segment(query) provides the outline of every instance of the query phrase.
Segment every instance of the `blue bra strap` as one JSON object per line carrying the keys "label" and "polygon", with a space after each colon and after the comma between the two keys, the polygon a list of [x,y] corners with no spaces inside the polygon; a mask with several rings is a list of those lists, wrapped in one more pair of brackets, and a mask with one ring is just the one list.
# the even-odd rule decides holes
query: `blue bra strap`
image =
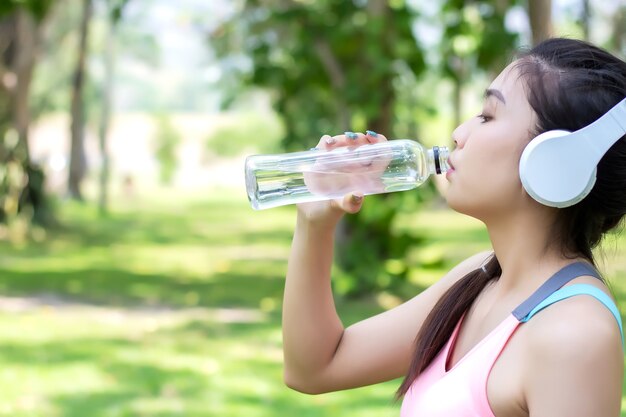
{"label": "blue bra strap", "polygon": [[527,299],[511,313],[520,321],[525,317],[546,298],[573,279],[585,275],[593,276],[600,279],[600,275],[591,264],[584,262],[575,262],[564,267],[556,273],[545,282]]}
{"label": "blue bra strap", "polygon": [[613,300],[605,293],[596,287],[588,284],[576,284],[559,289],[550,295],[539,304],[526,316],[519,321],[526,322],[538,312],[550,305],[556,302],[573,296],[585,294],[592,296],[604,304],[611,312],[615,318],[618,324],[622,338],[622,342],[624,345],[624,335],[622,325],[621,316]]}

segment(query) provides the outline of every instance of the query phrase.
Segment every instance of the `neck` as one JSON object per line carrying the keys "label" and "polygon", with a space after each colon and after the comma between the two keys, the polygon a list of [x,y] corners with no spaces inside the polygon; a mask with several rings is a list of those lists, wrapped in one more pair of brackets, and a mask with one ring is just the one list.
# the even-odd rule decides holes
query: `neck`
{"label": "neck", "polygon": [[528,216],[526,211],[525,215],[517,213],[509,214],[504,218],[492,220],[486,223],[494,250],[502,269],[502,274],[498,282],[498,287],[502,293],[526,292],[537,287],[562,267],[579,259],[571,259],[564,256],[558,246],[554,244],[554,238],[551,234],[552,216],[544,215]]}

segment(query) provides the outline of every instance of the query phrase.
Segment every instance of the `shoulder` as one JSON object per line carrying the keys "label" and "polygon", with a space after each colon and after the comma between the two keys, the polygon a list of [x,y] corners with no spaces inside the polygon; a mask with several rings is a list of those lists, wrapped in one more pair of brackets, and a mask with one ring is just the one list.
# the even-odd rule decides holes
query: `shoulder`
{"label": "shoulder", "polygon": [[[528,352],[536,356],[575,354],[579,351],[606,353],[618,346],[620,353],[622,348],[621,336],[617,322],[608,308],[596,298],[588,295],[577,295],[566,299],[556,302],[540,312],[527,323],[528,329],[527,336]],[[572,283],[590,283],[601,290],[606,294],[611,296],[605,286],[593,277],[582,277]]]}
{"label": "shoulder", "polygon": [[618,346],[621,351],[621,336],[616,320],[607,307],[595,298],[587,295],[577,295],[553,304],[539,313],[528,322],[527,343],[528,352],[539,359],[543,357],[578,355],[584,352],[589,355],[595,353],[608,353]]}
{"label": "shoulder", "polygon": [[[578,295],[558,302],[541,311],[526,324],[524,342],[526,346],[525,352],[526,372],[524,379],[525,390],[529,407],[545,411],[532,415],[617,415],[607,414],[607,410],[619,409],[621,401],[621,390],[623,371],[623,350],[620,332],[616,320],[606,306],[596,299],[587,295]],[[608,294],[603,285],[597,281],[593,284]],[[581,410],[587,410],[587,413],[580,414]],[[586,281],[585,276],[581,281]]]}

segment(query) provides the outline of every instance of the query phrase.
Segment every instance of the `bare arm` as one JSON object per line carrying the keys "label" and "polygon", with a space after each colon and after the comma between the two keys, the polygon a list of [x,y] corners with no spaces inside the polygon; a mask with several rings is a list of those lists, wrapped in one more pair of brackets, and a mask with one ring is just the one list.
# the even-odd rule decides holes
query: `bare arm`
{"label": "bare arm", "polygon": [[299,213],[289,260],[283,307],[283,335],[286,384],[292,388],[306,393],[319,393],[363,386],[396,378],[405,374],[409,366],[415,337],[426,317],[437,301],[450,286],[464,275],[480,266],[491,253],[484,252],[467,259],[454,268],[438,282],[411,300],[393,309],[355,324],[344,330],[336,311],[331,290],[330,275],[333,251],[334,222],[315,224]]}
{"label": "bare arm", "polygon": [[332,262],[334,226],[317,226],[304,219],[299,214],[292,244],[291,254],[289,259],[284,294],[282,323],[283,331],[283,343],[285,367],[285,381],[288,386],[301,391],[307,391],[307,385],[315,379],[317,373],[331,362],[343,333],[343,326],[336,312],[330,282],[330,271]]}

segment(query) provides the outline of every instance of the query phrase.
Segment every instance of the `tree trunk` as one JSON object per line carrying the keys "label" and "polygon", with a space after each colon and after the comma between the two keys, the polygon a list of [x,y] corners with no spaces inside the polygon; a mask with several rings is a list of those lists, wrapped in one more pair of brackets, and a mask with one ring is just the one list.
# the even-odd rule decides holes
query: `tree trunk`
{"label": "tree trunk", "polygon": [[590,0],[582,0],[581,24],[583,32],[584,39],[588,41],[590,40],[590,25],[591,15]]}
{"label": "tree trunk", "polygon": [[68,189],[70,197],[77,200],[83,200],[81,188],[81,184],[86,172],[86,158],[84,148],[84,106],[82,95],[85,78],[85,64],[87,53],[87,45],[89,25],[92,13],[93,6],[91,0],[83,0],[84,8],[81,22],[80,37],[78,55],[72,87],[71,110],[71,138],[70,161],[68,184]]}
{"label": "tree trunk", "polygon": [[115,51],[116,36],[117,30],[117,19],[110,17],[108,22],[109,26],[109,35],[107,38],[105,49],[105,69],[104,92],[99,132],[99,145],[101,157],[101,167],[99,183],[100,187],[99,194],[99,210],[102,215],[107,213],[108,209],[108,187],[110,172],[110,159],[107,147],[107,140],[111,117],[111,112],[114,83]]}
{"label": "tree trunk", "polygon": [[[379,85],[382,96],[382,99],[380,103],[380,107],[375,117],[368,120],[367,125],[368,129],[376,132],[380,132],[386,135],[392,135],[393,115],[395,100],[395,92],[391,83],[391,79],[381,80]],[[389,139],[393,139],[391,136]]]}
{"label": "tree trunk", "polygon": [[[32,217],[24,217],[27,222],[44,222],[51,219],[45,203],[43,170],[33,165],[30,159],[28,134],[31,116],[30,111],[29,95],[44,19],[36,20],[32,12],[24,7],[15,7],[12,13],[0,21],[0,138],[4,138],[7,131],[15,132],[15,141],[1,141],[0,146],[0,164],[7,168],[6,176],[0,183],[0,220],[11,227],[18,214],[26,207],[32,208]],[[10,239],[23,239],[21,231],[18,235],[11,234]]]}
{"label": "tree trunk", "polygon": [[30,121],[29,94],[36,54],[37,42],[37,26],[31,14],[20,7],[16,13],[16,32],[15,53],[13,71],[16,77],[16,83],[13,96],[12,105],[12,114],[13,124],[18,134],[18,146],[19,158],[26,167],[30,162],[30,158],[28,137],[28,133]]}
{"label": "tree trunk", "polygon": [[454,55],[449,58],[449,63],[450,69],[454,72],[454,76],[452,77],[453,87],[452,94],[453,122],[452,131],[462,123],[463,119],[463,94],[464,80],[466,80],[468,76],[468,67],[466,57]]}
{"label": "tree trunk", "polygon": [[453,82],[453,98],[452,102],[453,108],[453,127],[452,132],[460,125],[462,121],[462,97],[463,87],[461,79],[456,78]]}
{"label": "tree trunk", "polygon": [[612,38],[613,50],[624,53],[626,52],[626,5],[618,8],[614,16],[613,23],[613,31]]}
{"label": "tree trunk", "polygon": [[[370,198],[368,205],[378,204],[382,206],[387,205],[389,209],[378,210],[376,215],[365,217],[361,212],[353,216],[346,216],[342,218],[335,232],[337,262],[340,268],[358,276],[360,282],[355,290],[350,291],[351,295],[363,295],[374,290],[379,285],[377,281],[382,269],[380,259],[386,259],[390,256],[391,248],[391,226],[397,210],[387,202],[380,200],[387,200],[389,195],[382,195]],[[393,139],[393,118],[396,96],[391,76],[382,72],[376,83],[377,87],[377,112],[366,121],[366,128],[386,135],[389,139]],[[385,27],[392,27],[390,16],[390,10],[386,0],[370,0],[367,4],[367,14],[374,20],[382,20]],[[389,51],[396,35],[394,31],[390,29],[383,32],[382,36],[375,39],[382,51]],[[367,60],[367,55],[359,65],[363,68],[374,68],[375,64]],[[354,252],[367,251],[367,255],[355,262]]]}
{"label": "tree trunk", "polygon": [[[368,128],[376,132],[380,132],[386,135],[392,134],[393,115],[395,100],[395,93],[391,76],[383,76],[379,82],[379,91],[381,95],[381,99],[378,110],[375,117],[368,120]],[[386,27],[392,27],[393,23],[390,18],[390,9],[387,0],[369,0],[367,3],[367,14],[376,20],[380,19],[384,21]],[[387,51],[392,50],[395,34],[392,30],[386,30],[378,41],[382,44],[383,50]],[[366,62],[367,67],[374,67],[376,63],[370,62]]]}
{"label": "tree trunk", "polygon": [[529,0],[528,9],[533,40],[533,44],[536,45],[542,41],[552,36],[553,32],[552,21],[552,0]]}
{"label": "tree trunk", "polygon": [[315,50],[324,67],[327,74],[335,91],[340,93],[336,95],[337,106],[338,110],[338,125],[344,130],[351,130],[351,115],[347,104],[343,98],[343,92],[346,84],[344,71],[331,49],[327,41],[321,37],[317,38],[314,44]]}

